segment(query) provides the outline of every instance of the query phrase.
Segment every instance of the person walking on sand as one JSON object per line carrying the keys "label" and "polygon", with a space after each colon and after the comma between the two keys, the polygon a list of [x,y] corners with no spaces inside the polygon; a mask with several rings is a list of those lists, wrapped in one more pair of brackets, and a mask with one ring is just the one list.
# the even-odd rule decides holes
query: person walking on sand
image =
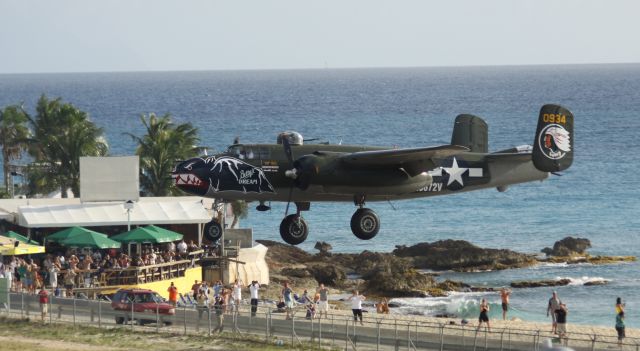
{"label": "person walking on sand", "polygon": [[561,301],[558,297],[557,291],[553,291],[552,296],[549,300],[548,305],[547,312],[547,316],[548,318],[551,313],[552,323],[552,329],[551,333],[553,334],[557,334],[557,312],[560,308]]}
{"label": "person walking on sand", "polygon": [[175,286],[173,282],[172,283],[171,281],[170,286],[167,291],[168,291],[169,295],[169,302],[174,306],[178,305],[177,304],[178,294],[178,290]]}
{"label": "person walking on sand", "polygon": [[363,326],[362,304],[362,302],[367,299],[366,298],[365,296],[359,294],[358,290],[353,290],[352,295],[347,299],[352,302],[351,303],[352,310],[354,318],[354,322],[356,322],[359,318],[361,326],[362,324]]}
{"label": "person walking on sand", "polygon": [[487,301],[484,297],[481,301],[480,306],[480,310],[479,321],[478,325],[477,330],[478,331],[482,325],[483,322],[486,323],[487,330],[490,331],[490,324],[488,314],[489,310],[489,306]]}
{"label": "person walking on sand", "polygon": [[502,303],[502,312],[503,320],[506,320],[506,315],[508,311],[509,305],[509,299],[511,294],[511,290],[510,289],[502,288],[500,292]]}

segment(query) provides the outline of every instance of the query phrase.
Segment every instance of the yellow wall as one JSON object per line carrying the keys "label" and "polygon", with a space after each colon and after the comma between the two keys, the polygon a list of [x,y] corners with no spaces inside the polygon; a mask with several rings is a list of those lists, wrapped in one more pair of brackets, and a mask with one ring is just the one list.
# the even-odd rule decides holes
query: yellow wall
{"label": "yellow wall", "polygon": [[[179,293],[185,295],[192,290],[191,288],[195,280],[202,281],[202,267],[198,266],[199,267],[190,268],[185,271],[185,276],[183,277],[174,278],[160,281],[141,284],[119,286],[118,288],[133,288],[153,290],[166,299],[168,299],[168,289],[172,281],[177,288]],[[111,293],[108,291],[103,291],[103,293]],[[113,292],[117,291],[116,287]]]}

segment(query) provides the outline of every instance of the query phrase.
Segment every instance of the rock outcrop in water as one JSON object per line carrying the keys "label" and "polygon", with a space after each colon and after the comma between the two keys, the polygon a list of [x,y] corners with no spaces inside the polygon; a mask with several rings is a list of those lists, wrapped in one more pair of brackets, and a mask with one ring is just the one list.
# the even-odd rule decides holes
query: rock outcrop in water
{"label": "rock outcrop in water", "polygon": [[491,249],[481,248],[463,240],[443,240],[432,243],[420,243],[409,247],[405,246],[397,246],[393,253],[399,257],[406,257],[411,259],[415,267],[423,269],[464,271],[495,270],[526,267],[536,264],[537,262],[533,255],[518,253],[510,250],[502,249]]}
{"label": "rock outcrop in water", "polygon": [[592,256],[588,254],[586,250],[592,246],[588,239],[584,238],[565,237],[564,239],[555,242],[553,248],[545,248],[540,251],[544,253],[548,256],[543,259],[539,259],[540,262],[563,263],[572,264],[584,263],[597,264],[607,264],[636,261],[636,256]]}
{"label": "rock outcrop in water", "polygon": [[546,247],[540,251],[544,253],[548,256],[560,256],[564,257],[579,256],[585,255],[588,248],[591,248],[591,243],[589,239],[583,238],[575,238],[570,236],[555,242],[552,248]]}

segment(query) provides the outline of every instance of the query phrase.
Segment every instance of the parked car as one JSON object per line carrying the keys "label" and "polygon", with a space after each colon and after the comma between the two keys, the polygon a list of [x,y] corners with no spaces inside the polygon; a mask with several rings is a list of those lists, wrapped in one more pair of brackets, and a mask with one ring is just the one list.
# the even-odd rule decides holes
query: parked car
{"label": "parked car", "polygon": [[127,321],[136,322],[141,325],[148,323],[154,323],[159,322],[166,325],[171,325],[175,314],[175,307],[167,302],[156,292],[146,289],[121,289],[116,292],[112,299],[111,306],[116,312],[115,322],[118,324],[126,323]]}

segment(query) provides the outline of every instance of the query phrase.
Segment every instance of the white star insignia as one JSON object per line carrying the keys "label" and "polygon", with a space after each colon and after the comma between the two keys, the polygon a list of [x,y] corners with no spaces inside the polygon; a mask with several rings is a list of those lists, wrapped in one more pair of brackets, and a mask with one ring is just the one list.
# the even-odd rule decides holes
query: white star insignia
{"label": "white star insignia", "polygon": [[451,185],[454,181],[457,181],[461,186],[465,186],[464,185],[462,178],[462,174],[468,170],[468,168],[462,168],[458,166],[456,158],[454,156],[453,160],[452,165],[451,167],[442,167],[443,170],[449,174],[449,179],[447,185],[447,186]]}

